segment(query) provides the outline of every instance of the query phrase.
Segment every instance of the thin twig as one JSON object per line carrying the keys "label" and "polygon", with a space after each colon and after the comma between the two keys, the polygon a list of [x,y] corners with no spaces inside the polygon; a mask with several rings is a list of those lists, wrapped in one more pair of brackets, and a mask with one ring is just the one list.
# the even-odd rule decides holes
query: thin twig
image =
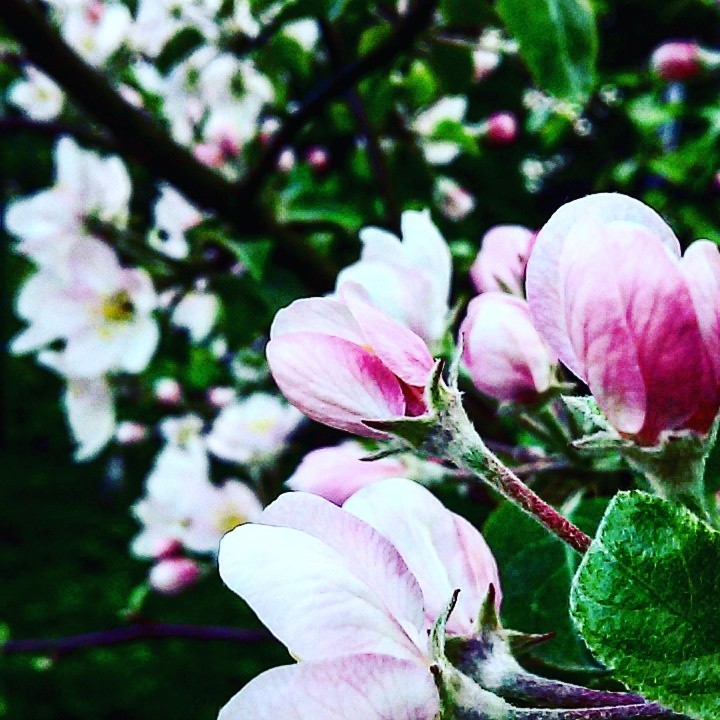
{"label": "thin twig", "polygon": [[146,622],[94,632],[90,632],[67,637],[9,640],[0,646],[0,652],[7,654],[30,654],[56,656],[66,655],[77,650],[99,647],[105,647],[146,640],[173,638],[205,640],[219,640],[248,643],[266,640],[271,637],[265,630],[206,625],[195,625],[154,622]]}

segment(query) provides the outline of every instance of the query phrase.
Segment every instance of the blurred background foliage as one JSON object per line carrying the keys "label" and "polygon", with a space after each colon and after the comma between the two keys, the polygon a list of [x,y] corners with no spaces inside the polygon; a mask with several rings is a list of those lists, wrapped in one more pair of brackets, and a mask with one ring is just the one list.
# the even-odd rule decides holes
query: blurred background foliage
{"label": "blurred background foliage", "polygon": [[[684,244],[700,236],[720,242],[720,106],[717,77],[704,77],[673,91],[648,70],[652,49],[666,39],[692,39],[711,48],[720,43],[720,10],[713,0],[594,0],[599,35],[597,67],[586,107],[581,112],[557,112],[541,102],[527,107],[532,81],[521,56],[508,56],[490,77],[474,83],[470,47],[453,39],[478,37],[484,26],[501,26],[498,8],[512,27],[510,2],[443,0],[439,20],[390,71],[377,72],[359,84],[369,120],[377,135],[397,138],[388,158],[388,180],[397,208],[430,207],[456,256],[456,292],[468,294],[467,270],[484,231],[498,222],[540,226],[560,204],[593,191],[621,191],[646,201],[666,217]],[[88,465],[75,465],[59,403],[61,382],[26,359],[3,357],[2,388],[3,481],[0,485],[0,621],[12,637],[60,636],[118,626],[131,593],[144,579],[146,568],[128,555],[128,543],[137,530],[127,508],[138,496],[154,451],[146,446],[110,451]],[[142,720],[163,716],[179,720],[214,719],[218,708],[249,678],[287,658],[277,643],[248,644],[172,639],[79,651],[66,657],[0,656],[0,713],[19,720]],[[319,171],[299,162],[291,172],[272,176],[262,195],[281,222],[332,226],[307,232],[310,242],[338,268],[358,256],[357,230],[367,224],[386,224],[387,207],[355,138],[358,132],[343,100],[330,103],[295,139],[296,149],[321,145],[329,151],[329,167]],[[522,631],[559,631],[558,642],[539,653],[540,659],[571,673],[598,671],[564,626],[568,577],[546,577],[554,559],[565,551],[532,524],[520,532],[523,521],[507,506],[491,519],[486,530],[504,575],[506,621]],[[446,95],[468,95],[468,121],[477,122],[497,111],[516,112],[522,127],[518,140],[505,148],[473,143],[443,173],[451,176],[477,198],[476,209],[460,222],[442,217],[432,199],[436,169],[427,165],[416,143],[402,134],[399,112],[413,113]],[[244,276],[209,278],[225,304],[224,330],[233,347],[248,346],[251,357],[277,308],[307,292],[304,274],[285,267],[271,236],[249,246],[226,232],[221,239],[250,269]],[[29,129],[0,132],[0,202],[27,194],[51,183],[53,137]],[[252,627],[255,621],[241,602],[214,576],[177,598],[150,597],[142,615],[156,620]],[[279,37],[253,55],[258,66],[276,80],[276,91],[287,99],[303,98],[327,71],[328,59],[304,56],[289,38]],[[149,376],[177,375],[190,389],[228,381],[227,370],[200,347],[190,349],[167,333]],[[387,26],[365,0],[330,3],[333,23],[346,57],[370,50],[386,35]],[[10,252],[6,235],[2,245],[2,315],[5,340],[18,330],[11,303],[28,268]],[[299,434],[277,473],[278,487],[305,450],[334,438],[332,432],[314,427]],[[153,192],[150,175],[136,163],[129,163],[134,181],[134,225],[142,228]],[[193,45],[192,32],[177,39],[159,60],[169,67]],[[603,508],[579,508],[577,521],[589,531]],[[0,90],[18,75],[16,67],[0,65]],[[212,226],[200,229],[200,244],[218,241]],[[447,125],[441,132],[463,143],[462,128]],[[482,523],[487,513],[480,508],[471,519]],[[448,490],[447,501],[462,502]]]}

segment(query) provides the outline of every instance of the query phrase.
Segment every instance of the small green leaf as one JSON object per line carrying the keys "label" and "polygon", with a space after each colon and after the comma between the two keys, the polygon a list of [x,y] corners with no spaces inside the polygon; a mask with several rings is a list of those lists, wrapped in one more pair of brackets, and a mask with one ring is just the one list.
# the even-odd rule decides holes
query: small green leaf
{"label": "small green leaf", "polygon": [[[569,613],[568,599],[571,580],[578,562],[576,554],[513,504],[507,502],[491,514],[483,533],[495,555],[501,575],[501,586],[503,590],[502,618],[505,625],[529,633],[556,633],[555,638],[532,649],[532,654],[546,662],[566,670],[597,672],[601,669],[592,659],[585,645],[575,632]],[[571,520],[588,533],[595,529],[605,507],[603,499],[582,500],[573,513],[568,513]]]}
{"label": "small green leaf", "polygon": [[586,100],[593,88],[595,80],[595,68],[598,46],[597,28],[593,11],[588,0],[503,0],[498,0],[497,9],[508,30],[518,41],[521,52],[537,84],[545,91],[560,98],[581,102]]}
{"label": "small green leaf", "polygon": [[718,620],[718,598],[720,594],[720,534],[680,505],[636,491],[619,493],[609,505],[596,537],[582,563],[574,580],[571,597],[571,613],[582,635],[596,657],[614,671],[615,676],[634,690],[677,711],[705,720],[716,720],[720,715],[720,624]]}

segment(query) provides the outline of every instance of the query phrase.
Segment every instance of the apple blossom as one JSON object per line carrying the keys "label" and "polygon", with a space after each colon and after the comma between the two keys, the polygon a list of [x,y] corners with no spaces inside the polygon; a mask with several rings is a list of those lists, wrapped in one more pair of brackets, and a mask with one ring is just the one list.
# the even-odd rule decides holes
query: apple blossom
{"label": "apple blossom", "polygon": [[526,403],[532,403],[549,388],[553,380],[556,360],[532,323],[528,306],[525,300],[500,292],[486,292],[471,301],[459,332],[463,338],[463,360],[470,373],[474,385],[483,393],[500,401]]}
{"label": "apple blossom", "polygon": [[220,308],[220,302],[216,295],[206,292],[191,291],[184,295],[175,307],[171,315],[171,323],[177,327],[186,329],[192,343],[199,343],[207,338],[215,324]]}
{"label": "apple blossom", "polygon": [[266,351],[271,372],[280,389],[290,402],[316,421],[360,435],[383,438],[384,434],[369,428],[362,421],[370,419],[387,419],[422,414],[426,409],[423,393],[433,368],[433,359],[426,345],[418,335],[367,303],[359,286],[348,282],[341,300],[329,297],[298,300],[276,314],[270,332],[270,339]]}
{"label": "apple blossom", "polygon": [[449,247],[432,221],[428,211],[404,211],[401,217],[402,241],[390,232],[374,227],[366,227],[359,233],[363,246],[360,260],[342,270],[337,278],[336,289],[340,293],[349,282],[363,287],[373,305],[410,329],[429,344],[434,344],[441,339],[448,321],[452,264]]}
{"label": "apple blossom", "polygon": [[710,241],[695,241],[681,258],[678,240],[662,218],[641,202],[619,194],[596,194],[566,204],[557,211],[539,233],[528,264],[527,287],[531,313],[536,327],[564,364],[588,384],[600,407],[617,431],[643,445],[654,445],[663,431],[688,429],[702,435],[708,432],[720,405],[720,292],[720,255]]}
{"label": "apple blossom", "polygon": [[297,427],[303,416],[294,406],[288,405],[276,396],[265,393],[256,393],[223,408],[214,422],[206,440],[209,451],[218,457],[227,461],[238,463],[246,463],[269,458],[284,450],[288,437]]}
{"label": "apple blossom", "polygon": [[179,382],[173,378],[164,377],[156,380],[153,385],[153,393],[156,399],[162,403],[168,405],[177,405],[182,401],[183,395],[182,388]]}
{"label": "apple blossom", "polygon": [[534,242],[535,232],[521,225],[498,225],[489,229],[482,238],[480,250],[470,270],[471,278],[478,292],[501,291],[524,297],[524,289],[526,265]]}
{"label": "apple blossom", "polygon": [[87,238],[75,242],[68,252],[64,278],[47,269],[42,269],[28,279],[22,288],[16,303],[17,314],[30,325],[15,338],[11,346],[13,353],[22,354],[38,350],[57,340],[65,341],[61,361],[69,375],[78,378],[90,378],[112,371],[140,372],[146,367],[155,350],[159,337],[158,327],[152,316],[157,300],[150,276],[143,269],[127,269],[121,266],[114,252],[100,241]]}
{"label": "apple blossom", "polygon": [[237,394],[234,388],[225,386],[218,386],[209,388],[206,395],[208,403],[214,407],[219,408],[225,407],[233,403],[237,398]]}
{"label": "apple blossom", "polygon": [[77,240],[88,236],[86,221],[91,217],[123,228],[127,222],[131,187],[129,175],[121,160],[114,156],[103,158],[93,152],[82,150],[71,138],[63,137],[57,143],[54,150],[55,172],[55,183],[53,187],[9,203],[5,216],[7,230],[21,240],[16,250],[42,266],[50,266],[55,272],[62,274],[64,257]]}
{"label": "apple blossom", "polygon": [[458,221],[463,219],[475,209],[476,202],[475,197],[467,190],[450,178],[446,177],[438,177],[435,183],[434,194],[443,215],[449,219]]}
{"label": "apple blossom", "polygon": [[64,94],[60,87],[53,82],[49,77],[30,65],[25,70],[25,79],[14,81],[9,88],[7,96],[9,101],[18,108],[22,109],[25,114],[33,120],[46,121],[54,119],[61,113],[64,102]]}
{"label": "apple blossom", "polygon": [[370,453],[358,441],[348,440],[336,446],[320,448],[309,452],[302,460],[291,477],[285,483],[292,490],[314,493],[336,504],[340,505],[361,488],[384,479],[407,476],[408,470],[402,461],[396,457],[389,457],[371,461],[363,461]]}
{"label": "apple blossom", "polygon": [[499,65],[501,58],[498,52],[479,47],[474,49],[472,54],[474,77],[476,81],[482,80],[491,75]]}
{"label": "apple blossom", "polygon": [[118,424],[115,433],[115,438],[120,444],[125,445],[135,444],[141,442],[147,438],[148,434],[148,430],[146,426],[140,423],[132,421],[123,421]]}
{"label": "apple blossom", "polygon": [[[291,720],[314,718],[318,720],[353,716],[376,720],[434,720],[440,708],[440,698],[430,671],[431,660],[427,632],[436,608],[436,598],[449,587],[451,593],[458,588],[468,597],[467,616],[475,622],[489,582],[498,582],[493,559],[478,532],[449,512],[426,490],[403,480],[388,480],[362,490],[353,497],[354,509],[343,510],[316,496],[296,492],[282,496],[265,510],[256,525],[246,525],[228,534],[221,542],[219,564],[221,577],[230,588],[241,596],[295,657],[303,658],[299,664],[272,669],[249,683],[221,710],[221,720],[281,717]],[[466,630],[465,608],[458,624],[449,631]],[[392,538],[378,532],[372,524],[393,529]],[[404,503],[408,501],[415,512],[405,513]]]}
{"label": "apple blossom", "polygon": [[174,259],[185,259],[189,253],[189,245],[185,235],[187,231],[199,224],[202,220],[202,213],[193,206],[179,193],[173,188],[164,184],[160,189],[160,196],[154,207],[154,227],[148,239],[150,246],[168,256]]}
{"label": "apple blossom", "polygon": [[148,584],[157,592],[168,595],[174,595],[179,593],[196,583],[201,576],[201,569],[194,560],[182,557],[174,557],[160,560],[152,567],[148,576]]}
{"label": "apple blossom", "polygon": [[432,139],[434,134],[444,122],[461,123],[464,119],[467,109],[467,99],[464,95],[444,98],[420,113],[415,119],[412,125],[412,130],[421,138],[421,147],[426,161],[433,165],[444,165],[453,161],[460,153],[460,146],[453,141]]}

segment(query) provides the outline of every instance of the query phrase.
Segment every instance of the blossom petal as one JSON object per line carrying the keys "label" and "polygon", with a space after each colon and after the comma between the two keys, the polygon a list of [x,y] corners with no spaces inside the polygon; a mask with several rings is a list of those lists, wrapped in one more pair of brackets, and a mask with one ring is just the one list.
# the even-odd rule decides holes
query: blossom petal
{"label": "blossom petal", "polygon": [[268,671],[255,678],[227,703],[220,713],[219,720],[347,720],[352,717],[361,720],[432,720],[439,711],[439,697],[431,675],[427,668],[413,662],[376,654],[366,654],[347,657],[331,661],[302,663],[292,666],[281,666]]}
{"label": "blossom petal", "polygon": [[601,193],[575,200],[561,207],[538,233],[527,267],[526,288],[534,324],[547,342],[555,351],[562,362],[577,376],[583,377],[582,363],[576,354],[566,333],[560,291],[561,280],[560,262],[564,246],[572,227],[580,223],[592,223],[602,225],[615,221],[631,222],[645,228],[656,237],[670,252],[679,257],[680,253],[679,244],[671,229],[657,213],[639,201],[621,194]]}
{"label": "blossom petal", "polygon": [[359,517],[384,535],[398,550],[421,587],[425,603],[426,621],[428,628],[442,612],[454,590],[461,589],[458,604],[448,622],[448,632],[455,634],[472,634],[477,616],[491,584],[496,588],[498,608],[500,601],[500,587],[496,563],[489,548],[478,531],[463,520],[449,511],[426,489],[414,482],[404,479],[391,479],[376,483],[357,492],[344,504],[343,509]]}
{"label": "blossom petal", "polygon": [[270,331],[271,340],[288,334],[301,333],[316,333],[344,339],[359,345],[364,345],[364,339],[360,329],[346,305],[334,298],[307,298],[295,301],[277,313],[273,321]]}
{"label": "blossom petal", "polygon": [[299,492],[293,492],[282,495],[264,510],[259,522],[268,525],[294,528],[313,536],[341,554],[353,572],[367,584],[382,600],[389,612],[407,631],[413,631],[408,625],[414,626],[418,639],[423,628],[423,597],[419,585],[395,547],[377,531],[354,515],[315,495]]}
{"label": "blossom petal", "polygon": [[382,597],[363,578],[364,573],[357,572],[354,563],[332,547],[307,533],[291,528],[246,523],[225,535],[220,544],[219,563],[220,574],[226,585],[248,603],[262,621],[293,655],[303,660],[320,660],[358,653],[375,652],[408,659],[419,658],[422,654],[415,641],[391,614]]}
{"label": "blossom petal", "polygon": [[312,419],[337,428],[365,436],[383,438],[384,434],[373,431],[362,424],[363,419],[389,419],[405,415],[405,402],[399,382],[381,360],[363,348],[347,340],[313,332],[304,332],[278,336],[268,343],[266,350],[268,360],[274,379],[287,399]]}

